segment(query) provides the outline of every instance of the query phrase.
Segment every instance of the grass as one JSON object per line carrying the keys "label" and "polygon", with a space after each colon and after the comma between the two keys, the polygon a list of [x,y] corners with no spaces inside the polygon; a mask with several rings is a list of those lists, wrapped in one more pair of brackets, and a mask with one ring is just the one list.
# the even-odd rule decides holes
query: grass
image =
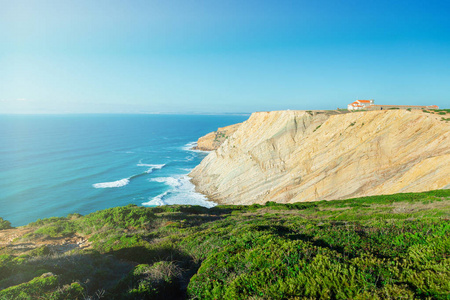
{"label": "grass", "polygon": [[[87,299],[258,299],[447,299],[450,292],[450,190],[438,190],[427,192],[365,197],[345,200],[284,204],[269,202],[264,205],[238,206],[226,205],[209,208],[182,205],[147,208],[131,205],[103,210],[85,216],[77,215],[39,220],[26,226],[32,231],[25,239],[29,242],[35,238],[52,241],[77,235],[89,239],[90,247],[61,253],[53,251],[51,245],[42,245],[24,252],[15,247],[0,248],[0,299]],[[14,243],[19,245],[25,242],[20,239]]]}

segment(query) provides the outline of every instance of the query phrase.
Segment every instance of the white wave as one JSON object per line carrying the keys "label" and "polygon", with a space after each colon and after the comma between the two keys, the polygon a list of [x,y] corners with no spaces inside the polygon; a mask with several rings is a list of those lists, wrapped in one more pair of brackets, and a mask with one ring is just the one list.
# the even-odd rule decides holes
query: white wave
{"label": "white wave", "polygon": [[188,151],[193,150],[192,147],[193,149],[196,145],[197,147],[197,142],[190,142],[188,143],[182,147],[183,150]]}
{"label": "white wave", "polygon": [[136,165],[142,167],[151,167],[144,173],[150,173],[154,170],[161,169],[166,165],[164,164],[145,164],[140,162]]}
{"label": "white wave", "polygon": [[212,151],[208,151],[193,149],[193,148],[197,146],[197,142],[190,142],[188,143],[182,147],[182,150],[187,151],[195,152],[200,153],[209,153]]}
{"label": "white wave", "polygon": [[150,201],[142,203],[142,205],[149,205],[153,206],[155,205],[157,206],[166,205],[166,204],[163,199],[169,192],[170,191],[167,191],[163,193],[154,197]]}
{"label": "white wave", "polygon": [[181,185],[181,184],[180,180],[174,177],[159,177],[155,178],[149,179],[149,181],[156,182],[158,182],[163,183],[172,187],[177,187]]}
{"label": "white wave", "polygon": [[145,164],[140,161],[137,165],[138,166],[150,167],[149,168],[145,173],[138,174],[112,182],[108,182],[96,183],[92,185],[95,188],[112,188],[121,187],[126,185],[129,184],[130,180],[135,178],[146,173],[148,174],[152,172],[153,170],[157,169],[161,169],[166,165],[164,164]]}
{"label": "white wave", "polygon": [[[150,179],[150,181],[165,183],[166,185],[170,186],[170,189],[164,193],[157,196],[148,202],[142,203],[144,205],[173,205],[177,204],[192,205],[198,205],[210,208],[218,204],[208,200],[207,197],[195,191],[195,186],[191,183],[190,178],[186,175],[180,175],[172,177],[162,177]],[[158,203],[164,203],[162,204],[156,204]]]}
{"label": "white wave", "polygon": [[106,182],[93,184],[92,186],[95,188],[112,188],[121,187],[126,185],[129,184],[130,180],[129,178],[125,178],[123,179],[111,182]]}

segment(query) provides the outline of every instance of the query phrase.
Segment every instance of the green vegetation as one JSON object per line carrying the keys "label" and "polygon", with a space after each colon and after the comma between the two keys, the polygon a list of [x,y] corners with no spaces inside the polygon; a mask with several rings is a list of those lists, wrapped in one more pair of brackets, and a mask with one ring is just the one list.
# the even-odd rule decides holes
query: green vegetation
{"label": "green vegetation", "polygon": [[441,115],[449,114],[450,113],[450,109],[436,109],[432,110],[434,111]]}
{"label": "green vegetation", "polygon": [[9,221],[5,220],[4,219],[0,217],[0,230],[6,229],[10,229],[11,227],[11,223]]}
{"label": "green vegetation", "polygon": [[450,109],[433,109],[429,110],[422,110],[423,112],[428,113],[441,115],[445,115],[450,113]]}
{"label": "green vegetation", "polygon": [[227,139],[228,137],[225,132],[223,132],[217,131],[215,137],[214,142],[219,142],[224,139]]}
{"label": "green vegetation", "polygon": [[[214,299],[449,299],[450,287],[450,190],[438,190],[429,192],[376,196],[345,200],[284,204],[269,202],[264,205],[238,206],[218,206],[211,209],[195,206],[168,206],[147,208],[131,205],[103,210],[84,216],[75,214],[62,218],[39,220],[26,226],[31,232],[17,239],[11,244],[0,249],[0,299]],[[58,239],[67,243],[73,239],[84,239],[86,248],[57,246]],[[34,246],[24,247],[35,242]]]}
{"label": "green vegetation", "polygon": [[[423,112],[433,114],[441,115],[445,115],[450,114],[450,109],[434,109],[430,110],[422,110]],[[450,121],[450,118],[441,117],[441,121],[447,122]]]}
{"label": "green vegetation", "polygon": [[0,299],[12,299],[16,300],[23,299],[47,299],[51,300],[76,299],[84,299],[82,286],[78,283],[73,283],[69,285],[65,285],[59,288],[58,287],[58,282],[57,277],[50,273],[35,278],[28,282],[4,289],[0,291]]}
{"label": "green vegetation", "polygon": [[318,125],[314,130],[313,132],[317,131],[321,126],[322,125]]}

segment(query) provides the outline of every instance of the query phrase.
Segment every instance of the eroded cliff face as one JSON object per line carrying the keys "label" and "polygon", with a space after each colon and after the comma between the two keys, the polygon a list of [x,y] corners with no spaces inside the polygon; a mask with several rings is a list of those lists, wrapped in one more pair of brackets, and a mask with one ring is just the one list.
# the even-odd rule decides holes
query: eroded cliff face
{"label": "eroded cliff face", "polygon": [[286,203],[291,202],[341,199],[354,197],[405,192],[414,192],[446,188],[450,188],[450,123],[441,120],[441,116],[428,114],[421,111],[391,110],[336,114],[330,112],[280,111],[255,113],[236,130],[217,150],[210,153],[190,174],[199,192],[207,195],[210,199],[223,204],[249,204],[273,201]]}
{"label": "eroded cliff face", "polygon": [[204,136],[199,138],[197,142],[197,146],[193,148],[197,150],[208,151],[212,151],[218,149],[222,143],[238,129],[242,123],[237,123],[239,124],[235,124],[220,128],[219,127],[217,131],[209,133]]}

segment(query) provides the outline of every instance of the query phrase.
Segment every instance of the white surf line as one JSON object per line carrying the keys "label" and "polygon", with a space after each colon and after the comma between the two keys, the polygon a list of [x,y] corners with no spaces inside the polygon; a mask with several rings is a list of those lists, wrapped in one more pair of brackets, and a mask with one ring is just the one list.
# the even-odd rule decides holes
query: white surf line
{"label": "white surf line", "polygon": [[197,142],[190,142],[188,143],[182,147],[182,150],[187,151],[201,153],[209,153],[213,151],[208,151],[202,150],[192,149],[197,146]]}
{"label": "white surf line", "polygon": [[129,184],[130,180],[129,176],[128,178],[124,178],[119,180],[110,182],[96,183],[92,185],[95,188],[112,188],[121,187],[126,185]]}

